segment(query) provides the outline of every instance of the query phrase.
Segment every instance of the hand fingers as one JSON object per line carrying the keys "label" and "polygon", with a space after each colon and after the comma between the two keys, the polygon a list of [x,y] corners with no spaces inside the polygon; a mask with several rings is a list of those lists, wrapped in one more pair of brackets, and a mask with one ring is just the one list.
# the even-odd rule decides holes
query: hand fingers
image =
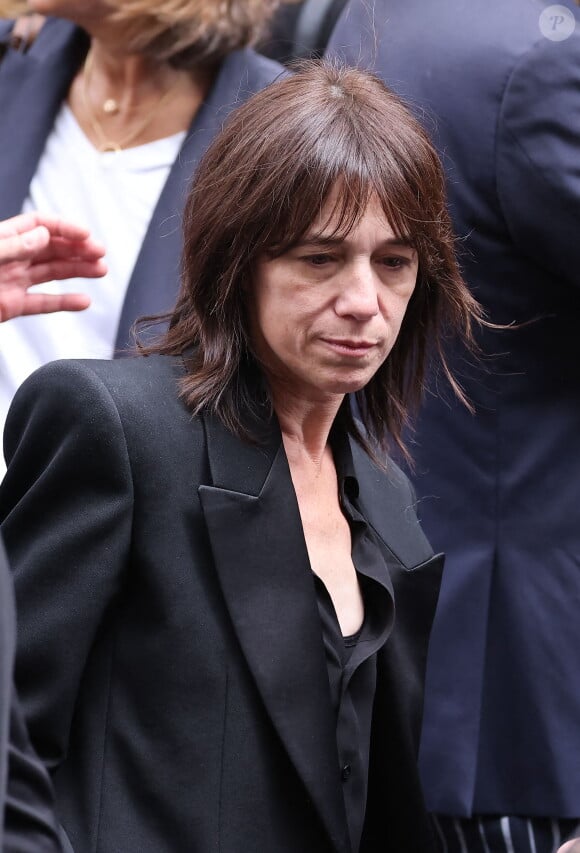
{"label": "hand fingers", "polygon": [[50,235],[47,229],[43,226],[39,226],[20,234],[15,234],[12,236],[0,236],[0,263],[7,263],[15,261],[28,261],[34,259],[49,243]]}
{"label": "hand fingers", "polygon": [[15,236],[19,234],[37,227],[39,223],[36,214],[23,214],[4,220],[0,220],[0,238]]}
{"label": "hand fingers", "polygon": [[42,252],[38,254],[36,261],[45,261],[61,259],[72,260],[98,260],[104,256],[105,250],[103,246],[89,238],[78,241],[72,241],[58,237],[52,237]]}
{"label": "hand fingers", "polygon": [[83,310],[89,306],[91,300],[87,295],[78,293],[62,294],[28,293],[18,289],[8,292],[0,290],[0,323],[24,315],[34,315],[64,311],[78,311]]}
{"label": "hand fingers", "polygon": [[38,212],[32,212],[15,216],[0,222],[0,237],[11,236],[29,231],[39,226],[47,228],[51,235],[75,241],[86,239],[89,235],[88,229],[58,217],[46,215]]}
{"label": "hand fingers", "polygon": [[[47,229],[51,237],[76,242],[86,241],[90,236],[89,230],[84,227],[60,218],[43,214],[39,212],[32,212],[16,216],[0,222],[0,238],[15,236],[19,234],[23,234],[41,226]],[[105,251],[103,247],[91,240],[90,243],[94,246],[99,246],[100,256],[104,255]]]}
{"label": "hand fingers", "polygon": [[99,278],[107,274],[107,265],[101,260],[68,260],[51,260],[44,263],[36,263],[28,268],[25,274],[27,287],[33,285],[53,280],[62,280],[72,278]]}
{"label": "hand fingers", "polygon": [[85,228],[65,220],[48,217],[41,217],[39,224],[45,225],[53,236],[73,241],[82,241],[88,238],[90,232]]}
{"label": "hand fingers", "polygon": [[107,265],[100,259],[95,261],[87,260],[56,260],[50,259],[44,262],[37,261],[25,263],[18,261],[2,264],[0,262],[0,297],[8,288],[23,291],[32,286],[55,280],[61,280],[73,278],[99,278],[107,274]]}
{"label": "hand fingers", "polygon": [[31,294],[27,294],[22,303],[22,315],[26,315],[52,313],[62,311],[80,311],[86,309],[90,304],[90,298],[85,294],[75,293],[58,295],[37,293]]}

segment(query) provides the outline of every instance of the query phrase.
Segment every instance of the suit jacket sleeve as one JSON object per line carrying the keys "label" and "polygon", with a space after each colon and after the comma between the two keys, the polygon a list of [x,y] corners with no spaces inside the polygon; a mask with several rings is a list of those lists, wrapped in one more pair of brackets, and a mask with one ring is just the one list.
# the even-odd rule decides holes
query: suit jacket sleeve
{"label": "suit jacket sleeve", "polygon": [[6,853],[56,853],[61,850],[55,816],[52,790],[47,773],[31,747],[22,713],[18,703],[12,681],[14,648],[16,640],[16,628],[11,581],[3,547],[0,540],[0,849]]}
{"label": "suit jacket sleeve", "polygon": [[8,775],[6,797],[4,812],[4,837],[2,850],[6,853],[57,853],[62,850],[57,822],[54,811],[54,799],[51,784],[46,770],[40,762],[30,744],[23,716],[14,692],[12,699],[10,714],[10,740],[8,752]]}
{"label": "suit jacket sleeve", "polygon": [[580,32],[563,41],[553,42],[544,38],[524,55],[514,69],[506,86],[499,119],[497,149],[497,192],[512,239],[523,255],[530,258],[553,277],[557,277],[568,284],[580,285],[580,241],[577,236],[580,219],[580,162],[579,158],[580,122]]}
{"label": "suit jacket sleeve", "polygon": [[56,768],[66,754],[69,729],[81,676],[94,640],[108,608],[118,592],[130,545],[132,514],[132,482],[123,431],[116,408],[107,390],[88,365],[78,362],[56,362],[36,372],[20,389],[10,410],[5,433],[5,452],[9,468],[0,491],[0,518],[7,552],[13,569],[19,618],[16,677],[33,744],[49,768]]}

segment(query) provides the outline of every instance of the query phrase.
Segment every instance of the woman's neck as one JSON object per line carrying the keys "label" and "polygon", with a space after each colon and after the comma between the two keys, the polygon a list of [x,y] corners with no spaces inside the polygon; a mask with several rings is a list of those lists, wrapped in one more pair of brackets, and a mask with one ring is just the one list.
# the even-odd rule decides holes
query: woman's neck
{"label": "woman's neck", "polygon": [[290,465],[307,465],[314,470],[321,468],[328,453],[328,439],[338,411],[344,399],[344,395],[337,395],[323,401],[315,401],[299,400],[283,396],[277,400],[274,394],[274,407],[279,422],[285,449]]}
{"label": "woman's neck", "polygon": [[158,97],[171,89],[190,91],[195,88],[196,74],[171,68],[167,63],[159,63],[137,54],[128,55],[97,39],[93,39],[84,72],[89,66],[91,94],[97,101],[115,97],[121,102],[122,108],[128,111],[139,107],[149,99]]}

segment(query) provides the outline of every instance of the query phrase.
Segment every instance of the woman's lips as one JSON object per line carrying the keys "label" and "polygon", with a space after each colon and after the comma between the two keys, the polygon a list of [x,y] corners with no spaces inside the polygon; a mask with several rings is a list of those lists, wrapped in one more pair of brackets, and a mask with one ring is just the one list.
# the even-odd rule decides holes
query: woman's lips
{"label": "woman's lips", "polygon": [[341,354],[353,357],[361,357],[367,354],[376,346],[376,342],[363,340],[341,339],[327,338],[323,341],[334,350]]}

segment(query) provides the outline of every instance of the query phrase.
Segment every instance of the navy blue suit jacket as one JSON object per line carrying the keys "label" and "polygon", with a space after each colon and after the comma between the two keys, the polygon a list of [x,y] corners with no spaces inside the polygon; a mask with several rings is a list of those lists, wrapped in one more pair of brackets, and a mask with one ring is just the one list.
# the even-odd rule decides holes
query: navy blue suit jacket
{"label": "navy blue suit jacket", "polygon": [[[283,71],[280,65],[248,49],[230,54],[223,62],[213,86],[195,117],[156,206],[130,280],[117,332],[116,349],[119,353],[132,346],[131,326],[138,317],[168,311],[173,307],[178,289],[181,246],[181,215],[190,180],[201,157],[233,108],[274,80]],[[0,66],[0,220],[20,212],[57,113],[86,54],[88,43],[87,35],[68,21],[48,18],[29,52],[8,51]],[[8,30],[10,22],[0,22],[0,36]]]}
{"label": "navy blue suit jacket", "polygon": [[[447,553],[445,576],[431,643],[420,767],[430,808],[447,814],[502,813],[579,817],[580,811],[580,360],[580,8],[571,0],[563,0],[568,14],[560,17],[541,0],[438,0],[351,0],[334,33],[330,49],[377,71],[413,107],[435,139],[447,170],[449,194],[466,279],[494,322],[522,324],[516,329],[479,335],[485,358],[477,365],[459,350],[453,356],[455,372],[477,409],[474,417],[448,395],[428,395],[419,422],[414,451],[421,520],[433,545]],[[565,19],[577,27],[566,39]]]}

